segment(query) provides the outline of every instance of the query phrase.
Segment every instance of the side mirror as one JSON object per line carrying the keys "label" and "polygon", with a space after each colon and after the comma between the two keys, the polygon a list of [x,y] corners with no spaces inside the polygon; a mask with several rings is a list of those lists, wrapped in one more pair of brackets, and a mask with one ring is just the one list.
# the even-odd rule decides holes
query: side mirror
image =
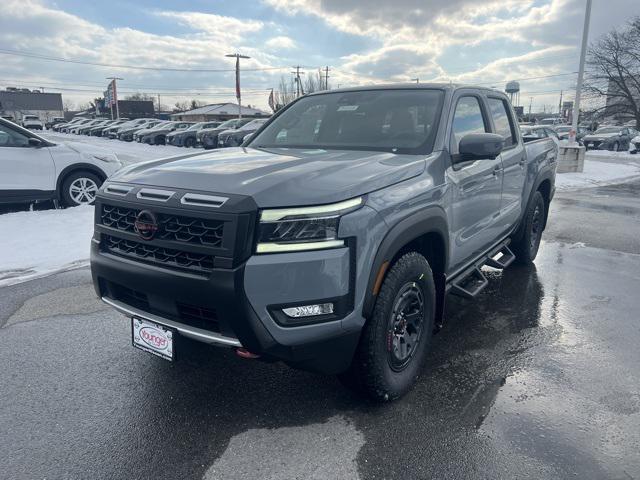
{"label": "side mirror", "polygon": [[28,144],[30,147],[39,148],[43,146],[43,142],[40,139],[32,137],[28,139]]}
{"label": "side mirror", "polygon": [[504,139],[501,135],[490,133],[476,133],[466,135],[460,140],[459,147],[459,161],[467,161],[487,159],[493,160],[500,154],[504,147]]}

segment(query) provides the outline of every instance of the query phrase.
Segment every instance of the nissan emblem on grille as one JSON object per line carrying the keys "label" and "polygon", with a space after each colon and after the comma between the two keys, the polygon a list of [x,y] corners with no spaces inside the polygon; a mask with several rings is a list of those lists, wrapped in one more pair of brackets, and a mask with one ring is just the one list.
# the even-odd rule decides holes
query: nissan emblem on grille
{"label": "nissan emblem on grille", "polygon": [[154,236],[158,229],[158,223],[155,215],[151,212],[147,210],[143,210],[138,213],[134,225],[135,232],[143,239],[146,240],[151,240]]}

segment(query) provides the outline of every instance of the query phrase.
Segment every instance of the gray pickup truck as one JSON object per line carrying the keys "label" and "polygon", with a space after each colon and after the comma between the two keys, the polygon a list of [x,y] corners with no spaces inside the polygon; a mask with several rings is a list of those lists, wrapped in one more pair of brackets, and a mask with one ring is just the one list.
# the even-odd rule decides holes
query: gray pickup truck
{"label": "gray pickup truck", "polygon": [[240,357],[285,362],[294,367],[336,375],[377,400],[395,399],[410,389],[425,362],[431,335],[442,326],[447,293],[473,298],[488,284],[481,267],[505,268],[515,260],[527,264],[535,259],[554,191],[557,147],[549,137],[524,144],[511,104],[503,93],[489,89],[445,84],[423,84],[334,90],[303,96],[280,111],[240,147],[151,161],[126,167],[103,184],[96,202],[90,265],[96,290],[103,300],[131,319],[132,345],[172,361],[194,340],[234,349]]}

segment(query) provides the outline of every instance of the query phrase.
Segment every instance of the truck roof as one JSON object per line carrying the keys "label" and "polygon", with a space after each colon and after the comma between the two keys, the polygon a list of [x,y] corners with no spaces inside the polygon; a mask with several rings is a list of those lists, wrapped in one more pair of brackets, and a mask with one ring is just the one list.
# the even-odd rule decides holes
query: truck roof
{"label": "truck roof", "polygon": [[452,91],[464,88],[468,88],[487,91],[504,95],[504,92],[492,88],[470,84],[448,83],[397,83],[387,84],[367,85],[319,91],[308,94],[309,95],[315,95],[327,93],[333,93],[348,92],[370,90],[381,90],[404,89],[431,89],[452,90]]}

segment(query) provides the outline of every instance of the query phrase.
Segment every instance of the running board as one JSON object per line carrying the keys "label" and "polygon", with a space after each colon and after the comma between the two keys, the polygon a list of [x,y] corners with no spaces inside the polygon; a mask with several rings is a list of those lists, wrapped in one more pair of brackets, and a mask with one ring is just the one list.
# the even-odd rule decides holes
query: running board
{"label": "running board", "polygon": [[515,259],[515,255],[508,247],[508,241],[505,241],[483,258],[480,258],[476,263],[454,279],[447,289],[447,292],[468,299],[472,299],[478,296],[482,290],[488,286],[488,280],[480,268],[485,265],[500,270],[507,268]]}
{"label": "running board", "polygon": [[496,254],[491,257],[487,258],[485,265],[497,269],[504,269],[511,265],[515,259],[515,254],[509,249],[508,245],[504,245]]}
{"label": "running board", "polygon": [[472,269],[461,278],[452,284],[450,292],[455,295],[463,297],[463,298],[472,299],[478,296],[481,291],[488,285],[488,281],[478,265]]}

